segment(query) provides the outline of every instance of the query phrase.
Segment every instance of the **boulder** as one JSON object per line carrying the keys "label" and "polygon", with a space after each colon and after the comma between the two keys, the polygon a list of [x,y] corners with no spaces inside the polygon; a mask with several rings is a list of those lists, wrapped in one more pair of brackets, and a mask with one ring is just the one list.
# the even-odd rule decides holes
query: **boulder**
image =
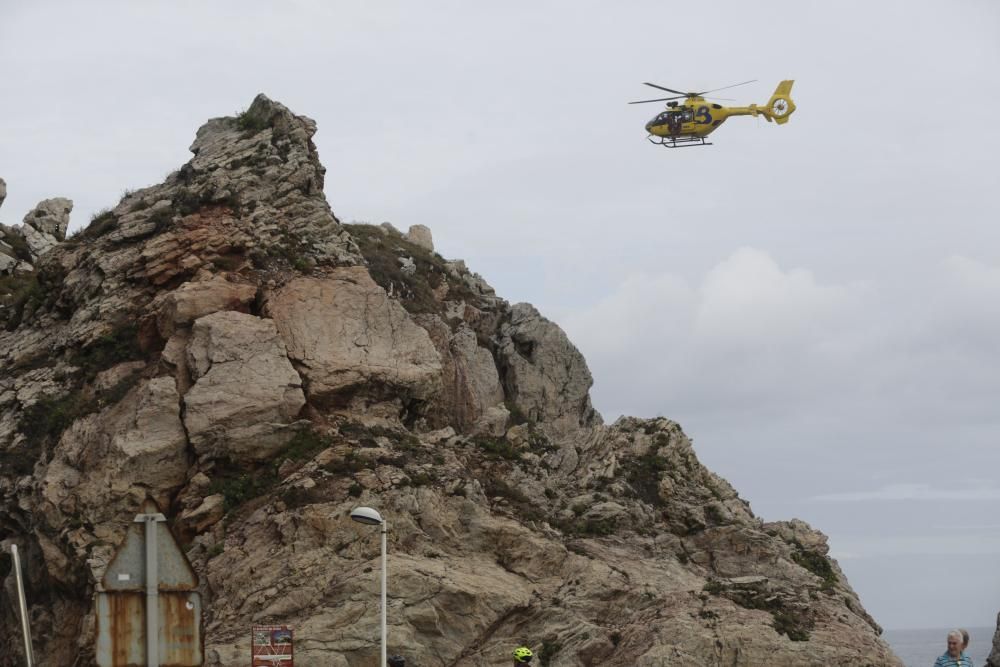
{"label": "boulder", "polygon": [[196,508],[183,511],[178,519],[180,523],[185,525],[193,532],[197,534],[202,532],[222,519],[224,515],[224,497],[221,493],[206,496]]}
{"label": "boulder", "polygon": [[185,283],[176,289],[158,297],[154,306],[158,305],[157,325],[161,336],[168,340],[178,328],[190,326],[196,319],[218,311],[230,311],[247,312],[256,295],[256,285],[230,281],[222,276],[215,276],[207,281]]}
{"label": "boulder", "polygon": [[54,198],[44,200],[25,216],[21,231],[33,257],[37,258],[65,239],[66,231],[68,227],[70,213],[73,207],[73,202],[65,198]]}
{"label": "boulder", "polygon": [[214,458],[224,457],[255,460],[266,459],[280,449],[296,432],[291,427],[305,403],[301,379],[287,358],[285,346],[272,321],[242,313],[227,311],[210,314],[195,321],[187,350],[187,367],[194,383],[183,398],[185,409],[184,421],[191,444],[199,455]]}
{"label": "boulder", "polygon": [[429,251],[433,252],[434,247],[431,230],[426,225],[411,225],[405,236],[408,240],[417,245],[424,248]]}
{"label": "boulder", "polygon": [[370,403],[396,398],[405,403],[412,400],[426,401],[438,392],[440,387],[441,361],[426,331],[415,323],[403,307],[372,280],[367,270],[362,267],[343,267],[332,270],[322,278],[297,278],[266,296],[265,312],[272,318],[293,360],[304,378],[310,399],[324,404],[346,405],[357,399]]}

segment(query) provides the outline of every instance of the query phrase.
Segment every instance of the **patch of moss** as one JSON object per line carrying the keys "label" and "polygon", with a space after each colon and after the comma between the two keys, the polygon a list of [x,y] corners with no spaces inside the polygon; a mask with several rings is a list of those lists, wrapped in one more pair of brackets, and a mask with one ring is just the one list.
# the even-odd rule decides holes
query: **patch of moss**
{"label": "patch of moss", "polygon": [[615,526],[614,522],[608,519],[602,519],[600,520],[591,518],[581,521],[576,524],[576,530],[577,534],[591,536],[607,536],[613,534]]}
{"label": "patch of moss", "polygon": [[80,236],[86,239],[96,239],[106,234],[111,231],[117,226],[118,221],[118,217],[111,209],[104,209],[93,215],[87,227],[80,232]]}
{"label": "patch of moss", "polygon": [[809,641],[811,624],[804,623],[801,617],[789,611],[783,609],[772,611],[773,625],[774,629],[779,633],[784,634],[792,641]]}
{"label": "patch of moss", "polygon": [[26,436],[29,446],[40,451],[42,443],[55,439],[77,419],[93,411],[94,405],[84,399],[81,391],[75,391],[62,396],[44,396],[22,412],[18,429]]}
{"label": "patch of moss", "polygon": [[[368,269],[374,281],[390,294],[396,296],[407,311],[414,313],[429,313],[444,314],[444,304],[435,297],[434,291],[444,283],[448,286],[447,300],[464,300],[475,302],[478,298],[462,281],[452,279],[442,257],[421,246],[413,243],[401,235],[373,225],[359,224],[346,224],[345,227],[357,244],[368,265]],[[417,270],[408,274],[402,270],[401,257],[411,258]]]}
{"label": "patch of moss", "polygon": [[725,597],[738,605],[747,609],[755,609],[769,612],[772,617],[772,625],[776,631],[787,636],[793,641],[808,641],[810,637],[810,631],[814,626],[814,621],[809,615],[787,608],[782,598],[775,595],[769,595],[766,591],[740,588],[734,589],[728,588],[718,581],[710,580],[702,590],[711,594]]}
{"label": "patch of moss", "polygon": [[[224,498],[224,511],[227,513],[254,499],[270,493],[282,481],[278,471],[284,461],[289,460],[296,462],[306,461],[331,445],[333,439],[312,429],[308,428],[297,432],[284,448],[279,451],[267,462],[250,466],[236,463],[228,459],[222,459],[216,463],[216,468],[212,475],[211,493],[221,493]],[[293,488],[283,492],[282,498],[291,508],[310,503],[321,501],[321,490],[316,487],[312,489]]]}
{"label": "patch of moss", "polygon": [[126,378],[107,390],[90,396],[78,388],[61,396],[44,396],[21,413],[18,426],[21,433],[26,437],[25,450],[18,452],[7,452],[3,457],[4,468],[12,470],[18,474],[29,474],[44,450],[46,444],[56,442],[65,430],[77,420],[87,415],[101,410],[120,401],[138,382],[140,376],[136,374]]}
{"label": "patch of moss", "polygon": [[664,504],[659,494],[659,486],[662,473],[668,469],[669,465],[665,458],[654,452],[650,452],[625,463],[626,479],[638,498],[654,506],[658,506]]}
{"label": "patch of moss", "polygon": [[290,459],[294,461],[301,461],[310,459],[320,452],[332,445],[333,441],[329,436],[318,433],[313,428],[298,431],[282,451],[274,458],[279,459]]}
{"label": "patch of moss", "polygon": [[702,591],[712,595],[721,596],[726,589],[724,585],[719,580],[710,579],[703,587]]}
{"label": "patch of moss", "polygon": [[508,398],[504,402],[506,408],[509,414],[509,424],[513,426],[528,423],[529,419],[522,409],[512,400]]}
{"label": "patch of moss", "polygon": [[235,120],[236,127],[243,131],[245,138],[263,130],[270,126],[268,119],[252,114],[247,110],[242,110],[236,113]]}
{"label": "patch of moss", "polygon": [[119,327],[100,337],[86,347],[72,355],[69,361],[73,365],[82,369],[85,380],[89,381],[100,372],[122,362],[138,360],[143,358],[143,353],[139,345],[136,325],[131,323]]}
{"label": "patch of moss", "polygon": [[16,258],[29,263],[33,262],[31,253],[25,237],[18,233],[14,233],[4,234],[0,231],[0,240],[10,246],[13,251]]}
{"label": "patch of moss", "polygon": [[837,577],[832,565],[827,557],[817,552],[804,549],[800,547],[799,550],[792,553],[792,558],[795,563],[819,577],[822,581],[822,588],[825,590],[831,590],[837,582]]}
{"label": "patch of moss", "polygon": [[548,667],[552,662],[556,656],[561,651],[562,647],[560,643],[554,640],[544,640],[539,653],[539,658],[540,664],[544,667]]}
{"label": "patch of moss", "polygon": [[498,438],[481,435],[472,438],[472,443],[484,452],[489,457],[495,459],[501,459],[513,461],[520,460],[522,454],[508,441],[504,438]]}
{"label": "patch of moss", "polygon": [[0,276],[0,306],[3,306],[0,315],[7,330],[13,331],[24,321],[29,319],[46,301],[45,292],[39,280],[37,272]]}
{"label": "patch of moss", "polygon": [[364,461],[357,457],[354,450],[350,450],[340,459],[335,459],[322,466],[325,471],[335,475],[351,475],[364,469],[367,467]]}
{"label": "patch of moss", "polygon": [[726,518],[723,510],[717,504],[707,504],[704,510],[706,518],[710,522],[715,525],[722,524]]}
{"label": "patch of moss", "polygon": [[410,476],[410,482],[412,486],[417,487],[433,485],[437,480],[436,476],[428,472],[420,471]]}
{"label": "patch of moss", "polygon": [[236,195],[231,194],[224,197],[217,197],[215,191],[210,187],[199,191],[186,187],[179,190],[179,191],[172,201],[172,210],[183,217],[197,213],[210,206],[227,207],[237,214],[241,211],[240,201]]}
{"label": "patch of moss", "polygon": [[213,479],[209,489],[212,494],[223,494],[223,511],[227,513],[250,500],[262,496],[277,484],[277,474],[269,465],[260,470],[240,472],[232,475],[224,475]]}

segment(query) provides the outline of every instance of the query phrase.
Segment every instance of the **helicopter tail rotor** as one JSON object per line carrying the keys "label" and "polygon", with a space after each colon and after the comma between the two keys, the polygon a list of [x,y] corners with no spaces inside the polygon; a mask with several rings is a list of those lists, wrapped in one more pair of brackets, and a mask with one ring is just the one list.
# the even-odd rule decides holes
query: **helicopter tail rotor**
{"label": "helicopter tail rotor", "polygon": [[780,83],[766,105],[761,111],[768,121],[772,120],[780,125],[788,122],[790,115],[795,111],[796,107],[791,98],[791,91],[794,80],[785,80]]}

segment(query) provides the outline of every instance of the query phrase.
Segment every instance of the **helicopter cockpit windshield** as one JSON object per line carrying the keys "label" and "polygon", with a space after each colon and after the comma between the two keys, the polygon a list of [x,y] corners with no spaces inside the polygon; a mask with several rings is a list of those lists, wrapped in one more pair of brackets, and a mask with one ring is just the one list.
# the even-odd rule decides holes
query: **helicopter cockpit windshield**
{"label": "helicopter cockpit windshield", "polygon": [[646,125],[647,130],[654,126],[659,126],[666,125],[678,132],[681,124],[693,121],[693,113],[691,109],[684,109],[672,109],[664,111],[659,114]]}

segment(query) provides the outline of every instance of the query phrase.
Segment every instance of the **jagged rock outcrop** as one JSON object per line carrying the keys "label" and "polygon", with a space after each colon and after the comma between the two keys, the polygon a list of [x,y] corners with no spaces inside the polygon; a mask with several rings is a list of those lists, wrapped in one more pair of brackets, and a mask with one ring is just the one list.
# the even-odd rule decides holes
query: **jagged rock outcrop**
{"label": "jagged rock outcrop", "polygon": [[[210,120],[197,132],[192,160],[160,184],[137,190],[0,284],[0,544],[17,542],[24,552],[39,665],[93,665],[95,630],[92,596],[133,515],[148,495],[161,504],[201,577],[207,650],[213,664],[244,665],[251,622],[288,622],[296,627],[296,662],[303,665],[372,666],[378,653],[378,544],[376,532],[349,520],[348,511],[359,503],[378,507],[390,525],[389,643],[416,665],[506,665],[512,644],[530,643],[546,665],[899,665],[827,549],[826,537],[799,521],[764,523],[728,483],[701,466],[686,435],[672,420],[623,418],[608,427],[590,405],[587,362],[559,328],[527,304],[509,305],[463,263],[434,254],[429,229],[340,224],[326,202],[313,122],[260,95],[243,115]],[[5,601],[0,615],[0,652],[18,657],[15,609]],[[58,206],[37,230],[59,241]]]}
{"label": "jagged rock outcrop", "polygon": [[[40,257],[64,240],[73,204],[71,200],[63,198],[45,199],[26,215],[21,226],[15,228],[0,224],[0,274],[17,271],[24,272],[31,271]],[[0,194],[0,204],[6,196],[6,187],[3,183]]]}
{"label": "jagged rock outcrop", "polygon": [[583,357],[558,326],[541,316],[533,306],[524,303],[514,305],[510,313],[510,320],[500,328],[497,354],[504,384],[512,404],[531,421],[541,423],[559,437],[599,424],[601,419],[591,406],[589,394],[593,381]]}
{"label": "jagged rock outcrop", "polygon": [[413,243],[429,251],[434,251],[433,239],[431,231],[426,225],[411,225],[407,231],[406,238]]}
{"label": "jagged rock outcrop", "polygon": [[4,179],[0,178],[0,206],[2,206],[7,194],[6,183]]}
{"label": "jagged rock outcrop", "polygon": [[25,216],[21,230],[32,256],[37,258],[65,239],[73,204],[71,200],[64,198],[45,199]]}
{"label": "jagged rock outcrop", "polygon": [[504,413],[504,428],[509,413],[504,406],[504,393],[493,357],[488,349],[480,345],[475,330],[462,319],[454,329],[438,316],[417,316],[416,320],[428,333],[441,359],[441,390],[435,398],[437,413],[447,416],[441,420],[462,432],[485,429],[480,428],[490,410]]}

